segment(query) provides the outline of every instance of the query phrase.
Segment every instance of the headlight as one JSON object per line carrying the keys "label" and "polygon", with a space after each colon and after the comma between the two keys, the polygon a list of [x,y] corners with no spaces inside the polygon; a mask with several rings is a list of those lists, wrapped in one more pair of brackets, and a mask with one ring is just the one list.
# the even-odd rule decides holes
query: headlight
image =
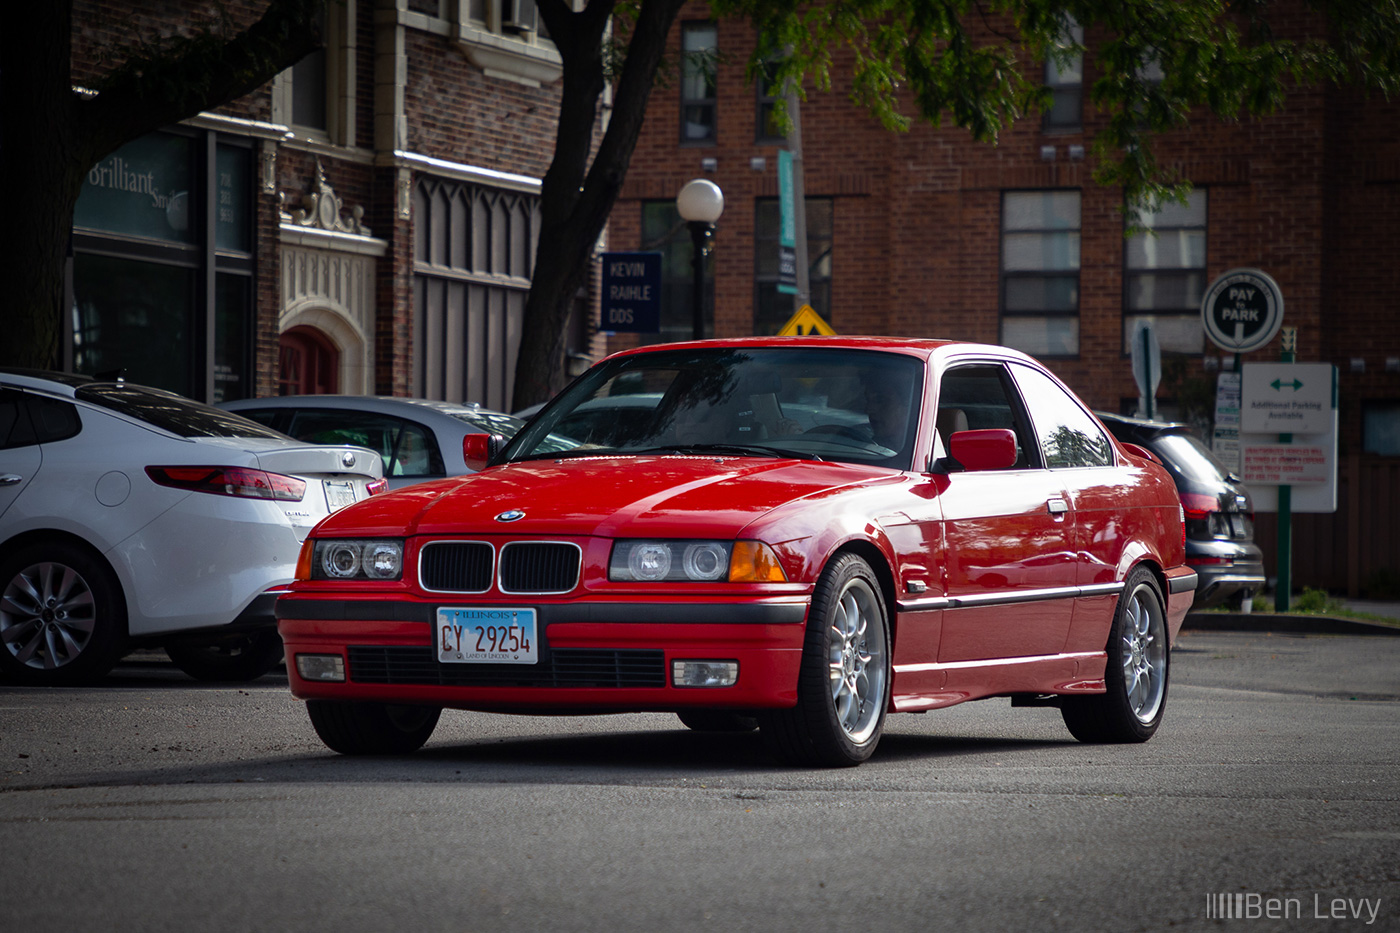
{"label": "headlight", "polygon": [[319,580],[399,580],[402,574],[403,541],[399,539],[316,539],[314,545],[309,578]]}
{"label": "headlight", "polygon": [[609,580],[621,582],[784,582],[785,578],[771,549],[764,543],[751,541],[638,540],[618,540],[614,544],[609,567]]}

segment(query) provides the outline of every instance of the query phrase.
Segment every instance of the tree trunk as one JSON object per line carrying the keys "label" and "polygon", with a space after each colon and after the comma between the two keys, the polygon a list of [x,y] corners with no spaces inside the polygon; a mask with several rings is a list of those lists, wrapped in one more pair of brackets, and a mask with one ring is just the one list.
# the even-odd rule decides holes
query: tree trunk
{"label": "tree trunk", "polygon": [[96,95],[82,100],[73,91],[71,77],[71,0],[13,4],[0,35],[0,175],[8,181],[5,222],[0,225],[0,280],[5,283],[5,314],[0,326],[0,365],[59,368],[66,264],[75,207],[86,172],[98,160],[126,142],[253,91],[319,45],[314,19],[326,0],[269,0],[262,19],[227,42],[204,34],[202,43],[172,46],[170,54],[148,56],[108,74]]}
{"label": "tree trunk", "polygon": [[620,191],[645,115],[646,105],[665,49],[667,37],[684,0],[643,0],[628,43],[626,61],[617,83],[608,127],[590,167],[587,159],[592,146],[594,119],[603,89],[602,29],[613,4],[594,0],[580,13],[567,13],[561,4],[541,0],[538,6],[563,57],[565,74],[559,128],[553,157],[541,189],[541,227],[530,292],[525,306],[522,338],[515,375],[512,405],[515,410],[547,400],[565,384],[565,331],[575,295],[585,286],[597,241]]}

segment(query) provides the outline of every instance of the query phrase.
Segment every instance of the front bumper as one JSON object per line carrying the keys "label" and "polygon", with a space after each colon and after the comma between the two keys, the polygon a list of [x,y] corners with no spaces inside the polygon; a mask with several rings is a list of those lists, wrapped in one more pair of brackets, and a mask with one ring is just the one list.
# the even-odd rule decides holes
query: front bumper
{"label": "front bumper", "polygon": [[[302,699],[335,699],[424,704],[462,709],[535,713],[630,711],[673,711],[691,708],[761,709],[794,706],[808,601],[792,599],[681,603],[572,601],[529,605],[537,611],[541,644],[537,664],[438,663],[433,644],[437,603],[402,600],[283,598],[277,604],[278,627],[285,645],[292,693]],[[670,677],[676,660],[722,660],[738,662],[738,681],[727,687],[676,687]],[[310,681],[301,676],[296,658],[301,654],[340,656],[346,672],[345,682]]]}

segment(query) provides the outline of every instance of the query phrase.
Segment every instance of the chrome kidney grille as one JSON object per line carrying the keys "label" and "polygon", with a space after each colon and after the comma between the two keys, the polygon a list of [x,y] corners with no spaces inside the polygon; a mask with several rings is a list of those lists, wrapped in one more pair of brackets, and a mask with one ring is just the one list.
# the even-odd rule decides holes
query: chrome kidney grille
{"label": "chrome kidney grille", "polygon": [[578,581],[581,562],[581,550],[577,545],[561,542],[510,542],[501,549],[500,587],[503,593],[564,593],[573,589]]}
{"label": "chrome kidney grille", "polygon": [[494,560],[494,548],[487,542],[434,542],[423,546],[419,559],[420,582],[425,589],[437,591],[478,593],[491,589]]}
{"label": "chrome kidney grille", "polygon": [[[515,594],[560,594],[572,591],[579,581],[582,550],[575,544],[564,542],[508,542],[500,550],[499,584],[501,592]],[[427,590],[441,592],[482,593],[491,590],[497,554],[493,545],[487,542],[446,542],[429,542],[421,550],[419,561],[420,584]]]}

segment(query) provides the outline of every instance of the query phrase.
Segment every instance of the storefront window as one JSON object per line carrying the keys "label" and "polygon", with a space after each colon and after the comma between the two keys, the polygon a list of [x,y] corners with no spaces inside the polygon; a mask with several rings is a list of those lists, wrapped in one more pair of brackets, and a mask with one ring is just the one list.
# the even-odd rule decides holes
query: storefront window
{"label": "storefront window", "polygon": [[219,401],[252,394],[248,356],[253,312],[253,248],[252,149],[241,141],[219,137],[213,132],[160,132],[129,143],[90,169],[74,214],[70,365],[79,374],[121,370],[130,381],[161,387],[202,401]]}
{"label": "storefront window", "polygon": [[191,185],[194,138],[162,134],[153,134],[127,144],[89,170],[74,216],[75,227],[174,243],[192,243],[196,234],[191,225]]}
{"label": "storefront window", "polygon": [[89,374],[120,370],[129,381],[185,393],[189,392],[192,304],[195,271],[191,269],[106,256],[79,254],[74,261],[74,371]]}

